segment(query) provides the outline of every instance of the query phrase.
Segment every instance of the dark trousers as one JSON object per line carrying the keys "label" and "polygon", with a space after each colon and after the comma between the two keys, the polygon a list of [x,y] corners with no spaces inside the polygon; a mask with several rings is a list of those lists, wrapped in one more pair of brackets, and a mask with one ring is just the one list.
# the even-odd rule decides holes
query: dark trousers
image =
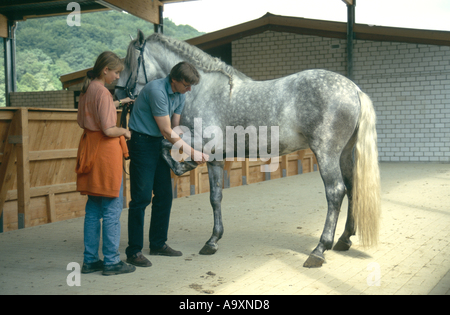
{"label": "dark trousers", "polygon": [[161,156],[161,145],[162,137],[153,137],[142,134],[136,132],[132,132],[131,140],[129,140],[130,162],[130,186],[131,200],[129,204],[128,221],[128,231],[129,243],[125,253],[128,257],[142,251],[144,238],[144,220],[146,207],[152,202],[149,236],[149,247],[153,249],[162,248],[167,240],[171,207],[172,205],[172,189],[170,172],[170,168]]}

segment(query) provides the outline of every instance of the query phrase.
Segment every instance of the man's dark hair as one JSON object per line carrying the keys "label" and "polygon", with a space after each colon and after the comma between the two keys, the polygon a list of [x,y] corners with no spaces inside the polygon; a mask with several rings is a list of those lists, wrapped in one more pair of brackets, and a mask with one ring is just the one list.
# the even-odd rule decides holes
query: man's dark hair
{"label": "man's dark hair", "polygon": [[200,75],[195,67],[191,64],[187,62],[184,61],[179,63],[173,67],[170,73],[170,78],[173,82],[173,80],[180,82],[184,80],[185,80],[185,82],[189,84],[194,85],[198,84],[200,80]]}

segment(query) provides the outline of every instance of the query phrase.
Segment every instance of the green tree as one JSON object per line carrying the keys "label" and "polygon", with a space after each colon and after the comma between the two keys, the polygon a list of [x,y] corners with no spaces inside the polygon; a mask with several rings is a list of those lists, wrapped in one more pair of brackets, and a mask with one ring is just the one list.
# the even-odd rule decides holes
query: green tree
{"label": "green tree", "polygon": [[26,51],[21,51],[17,53],[17,60],[22,61],[16,65],[17,83],[17,91],[21,92],[28,91],[36,91],[55,90],[56,88],[52,82],[52,78],[54,75],[51,70],[53,64],[54,64],[53,60],[39,49],[34,49]]}

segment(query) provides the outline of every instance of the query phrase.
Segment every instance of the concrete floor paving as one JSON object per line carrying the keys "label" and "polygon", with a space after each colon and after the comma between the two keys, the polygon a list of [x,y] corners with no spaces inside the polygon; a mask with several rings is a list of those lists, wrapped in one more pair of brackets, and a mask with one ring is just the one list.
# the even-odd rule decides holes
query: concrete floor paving
{"label": "concrete floor paving", "polygon": [[[359,243],[357,237],[353,237],[354,246],[347,252],[325,252],[326,263],[319,269],[302,268],[303,263],[317,244],[325,222],[326,204],[323,185],[318,172],[278,179],[224,190],[223,213],[225,232],[216,255],[204,256],[197,254],[212,232],[212,213],[209,203],[209,193],[174,199],[168,244],[184,253],[182,257],[148,256],[148,249],[143,252],[154,264],[149,268],[139,268],[132,274],[106,277],[99,272],[75,277],[70,262],[81,264],[83,251],[83,217],[0,234],[0,295],[28,294],[101,295],[118,294],[172,295],[227,295],[307,295],[311,294],[358,295],[428,295],[450,295],[450,164],[380,163],[382,186],[382,214],[380,242],[377,248],[364,249]],[[121,216],[122,232],[120,251],[124,261],[127,242],[127,208]],[[346,217],[346,201],[344,201],[336,233],[338,238],[343,231]],[[146,230],[149,225],[151,211],[147,211]],[[71,282],[78,279],[80,286],[70,286]]]}

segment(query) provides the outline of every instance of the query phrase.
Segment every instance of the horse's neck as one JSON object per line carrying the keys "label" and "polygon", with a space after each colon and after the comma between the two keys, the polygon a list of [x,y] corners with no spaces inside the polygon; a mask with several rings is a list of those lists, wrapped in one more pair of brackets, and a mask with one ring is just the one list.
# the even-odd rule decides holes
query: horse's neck
{"label": "horse's neck", "polygon": [[[147,43],[149,51],[148,52],[148,57],[155,68],[156,72],[156,78],[162,78],[167,76],[175,65],[180,62],[187,60],[176,53],[165,47],[160,43]],[[242,78],[235,74],[228,73],[220,67],[213,70],[206,70],[197,66],[197,70],[201,73],[201,85],[204,86],[206,81],[207,90],[212,85],[220,89],[223,88],[226,92],[231,94],[233,89],[236,84],[239,84],[244,81],[247,82],[254,81],[242,74]]]}
{"label": "horse's neck", "polygon": [[[152,43],[153,46],[148,46],[149,48],[147,55],[151,63],[155,67],[156,73],[156,77],[160,78],[165,77],[169,74],[171,70],[177,63],[183,60],[175,54],[158,43],[159,44]],[[150,45],[150,43],[146,44]]]}

